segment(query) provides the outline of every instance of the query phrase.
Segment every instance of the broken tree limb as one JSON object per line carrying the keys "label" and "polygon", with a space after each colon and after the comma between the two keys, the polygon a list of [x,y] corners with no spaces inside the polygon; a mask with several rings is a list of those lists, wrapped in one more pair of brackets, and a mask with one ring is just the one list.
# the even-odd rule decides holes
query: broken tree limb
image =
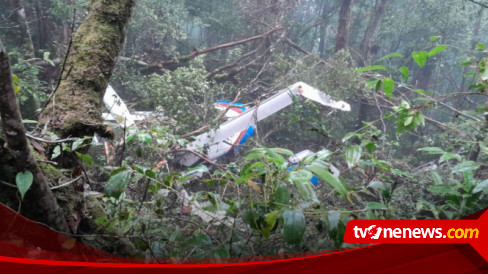
{"label": "broken tree limb", "polygon": [[150,64],[139,60],[135,60],[132,58],[120,56],[116,58],[118,61],[122,61],[134,64],[141,67],[149,67],[152,65]]}
{"label": "broken tree limb", "polygon": [[311,55],[312,53],[302,48],[298,45],[289,39],[287,38],[286,38],[282,40],[284,41],[284,42],[289,45],[293,48],[302,53],[306,55]]}
{"label": "broken tree limb", "polygon": [[259,51],[264,44],[265,43],[262,43],[252,51],[249,52],[241,56],[238,60],[234,62],[220,67],[214,70],[206,75],[206,78],[211,78],[220,73],[226,70],[231,69],[238,66],[240,62],[246,58],[255,54]]}
{"label": "broken tree limb", "polygon": [[8,60],[7,53],[0,41],[0,114],[2,122],[2,127],[6,137],[9,151],[13,158],[18,171],[28,171],[32,173],[33,177],[33,182],[24,199],[25,208],[29,211],[23,213],[37,218],[61,232],[69,232],[68,226],[61,209],[58,205],[54,196],[49,188],[44,176],[35,159],[32,152],[29,147],[25,129],[22,123],[22,118],[17,104],[12,81],[12,77]]}
{"label": "broken tree limb", "polygon": [[283,27],[277,27],[263,34],[251,37],[238,41],[223,44],[201,50],[194,50],[191,54],[172,60],[162,62],[162,65],[165,66],[175,64],[181,62],[189,61],[193,59],[202,54],[204,54],[218,50],[226,48],[232,47],[250,42],[255,40],[262,39],[267,37],[271,34],[277,31],[284,29]]}

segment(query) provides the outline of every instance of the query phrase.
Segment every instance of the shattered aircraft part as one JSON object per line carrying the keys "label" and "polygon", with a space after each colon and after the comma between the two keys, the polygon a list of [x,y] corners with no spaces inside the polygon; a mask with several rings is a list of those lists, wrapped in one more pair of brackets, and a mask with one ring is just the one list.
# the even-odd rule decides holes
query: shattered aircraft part
{"label": "shattered aircraft part", "polygon": [[[123,127],[129,127],[134,125],[135,123],[133,115],[131,114],[126,105],[123,101],[115,91],[109,84],[104,94],[103,101],[105,106],[109,111],[112,119],[119,123]],[[101,116],[105,120],[110,120],[108,116]]]}
{"label": "shattered aircraft part", "polygon": [[[248,109],[243,113],[231,119],[224,123],[218,128],[209,132],[197,136],[195,141],[186,146],[187,150],[199,151],[205,148],[208,158],[212,160],[219,158],[228,152],[232,146],[226,139],[235,135],[247,128],[251,126],[255,127],[257,122],[266,118],[293,103],[293,96],[301,96],[317,102],[323,105],[344,111],[351,111],[350,105],[343,101],[333,101],[330,96],[315,88],[303,82],[297,82],[262,102],[258,105]],[[200,161],[199,157],[192,153],[185,152],[177,155],[177,162],[184,166],[191,166]]]}

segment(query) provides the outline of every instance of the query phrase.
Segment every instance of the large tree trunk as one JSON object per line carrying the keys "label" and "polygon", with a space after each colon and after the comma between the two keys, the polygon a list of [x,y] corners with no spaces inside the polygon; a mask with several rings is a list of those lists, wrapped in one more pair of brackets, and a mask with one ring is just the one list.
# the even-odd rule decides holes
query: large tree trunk
{"label": "large tree trunk", "polygon": [[29,147],[25,133],[19,108],[17,104],[12,82],[12,77],[8,60],[7,53],[0,41],[0,112],[3,131],[6,137],[9,151],[13,158],[18,171],[30,171],[33,175],[33,182],[24,199],[23,208],[23,212],[28,213],[29,216],[36,216],[40,221],[61,232],[69,232],[66,220],[53,195]]}
{"label": "large tree trunk", "polygon": [[115,61],[121,49],[124,39],[124,28],[130,17],[135,0],[92,0],[90,6],[90,13],[80,26],[75,35],[66,62],[59,87],[50,103],[41,114],[40,120],[41,124],[49,123],[49,128],[62,137],[92,135],[95,131],[104,135],[105,129],[101,120],[101,113],[102,99],[115,65]]}
{"label": "large tree trunk", "polygon": [[351,15],[352,5],[354,0],[341,0],[341,7],[340,11],[339,18],[338,30],[336,38],[335,51],[336,52],[347,47],[348,43],[350,30],[351,20]]}
{"label": "large tree trunk", "polygon": [[372,39],[376,30],[381,17],[384,11],[386,4],[386,0],[376,0],[375,8],[371,13],[368,25],[361,43],[360,48],[361,58],[362,58],[361,62],[363,66],[370,63],[372,43]]}

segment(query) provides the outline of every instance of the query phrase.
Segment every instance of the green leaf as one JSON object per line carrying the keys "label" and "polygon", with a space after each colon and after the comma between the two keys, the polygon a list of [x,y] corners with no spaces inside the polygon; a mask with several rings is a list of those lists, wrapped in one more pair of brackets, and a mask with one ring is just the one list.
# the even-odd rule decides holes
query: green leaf
{"label": "green leaf", "polygon": [[23,200],[25,193],[28,191],[32,184],[33,180],[33,174],[29,171],[24,171],[26,172],[21,172],[17,173],[16,178],[16,184],[19,191],[21,195],[21,199]]}
{"label": "green leaf", "polygon": [[485,67],[481,70],[480,68],[480,79],[484,81],[487,81],[488,79],[488,67]]}
{"label": "green leaf", "polygon": [[375,66],[371,66],[359,68],[356,69],[357,72],[362,72],[374,70],[386,70],[386,68],[384,66],[380,65],[373,65]]}
{"label": "green leaf", "polygon": [[434,170],[431,174],[433,181],[434,179],[435,184],[442,185],[443,183],[442,184],[442,179],[440,175],[436,172]]}
{"label": "green leaf", "polygon": [[379,181],[371,181],[368,186],[369,187],[375,188],[380,190],[384,190],[385,188],[385,186],[383,182]]}
{"label": "green leaf", "polygon": [[381,81],[379,81],[376,83],[375,90],[377,93],[379,91],[383,83],[382,79]]}
{"label": "green leaf", "polygon": [[348,193],[349,187],[334,176],[327,170],[326,169],[316,165],[309,165],[311,166],[307,166],[307,169],[311,171],[315,174],[322,180],[326,182],[331,186],[340,194],[345,197],[347,197]]}
{"label": "green leaf", "polygon": [[408,80],[409,74],[409,69],[407,67],[403,66],[404,67],[399,68],[399,70],[402,74],[402,78],[403,82],[406,82],[407,78]]}
{"label": "green leaf", "polygon": [[366,88],[370,88],[377,85],[381,80],[376,78],[371,78],[373,79],[369,79],[366,83]]}
{"label": "green leaf", "polygon": [[360,140],[362,136],[362,134],[354,132],[350,132],[348,133],[343,137],[341,141],[344,143],[350,139],[354,137],[358,137]]}
{"label": "green leaf", "polygon": [[12,74],[12,80],[14,84],[19,84],[20,81],[19,80],[18,76],[14,74]]}
{"label": "green leaf", "polygon": [[72,147],[72,151],[74,151],[82,145],[85,140],[86,139],[80,139],[76,140],[74,143],[73,141]]}
{"label": "green leaf", "polygon": [[120,196],[125,190],[127,186],[130,181],[131,173],[132,175],[132,170],[122,169],[117,173],[110,176],[109,181],[108,181],[105,188],[105,191],[108,195],[118,199]]}
{"label": "green leaf", "polygon": [[442,37],[443,36],[431,36],[430,39],[431,43],[432,42],[436,41]]}
{"label": "green leaf", "polygon": [[377,62],[388,59],[395,57],[401,57],[399,58],[403,57],[403,55],[399,53],[394,53],[387,55],[381,58],[376,61]]}
{"label": "green leaf", "polygon": [[12,74],[12,80],[13,84],[14,92],[17,93],[21,90],[21,87],[19,85],[20,82],[18,76],[17,76],[14,74]]}
{"label": "green leaf", "polygon": [[356,165],[359,161],[361,157],[362,151],[362,147],[361,147],[357,145],[349,145],[351,146],[347,146],[346,151],[345,157],[347,162],[348,167],[351,168]]}
{"label": "green leaf", "polygon": [[59,145],[55,147],[53,151],[53,153],[51,157],[51,159],[54,159],[58,157],[61,153],[61,148]]}
{"label": "green leaf", "polygon": [[418,151],[422,151],[427,152],[430,154],[442,154],[446,153],[440,148],[436,147],[426,147],[418,149]]}
{"label": "green leaf", "polygon": [[386,205],[382,203],[372,202],[368,202],[367,207],[369,209],[375,210],[386,209],[387,207]]}
{"label": "green leaf", "polygon": [[462,159],[460,155],[451,153],[446,153],[440,157],[439,163],[453,159],[457,159],[458,161],[462,161]]}
{"label": "green leaf", "polygon": [[84,154],[78,153],[80,152],[75,152],[78,157],[89,166],[92,166],[93,164],[93,160],[91,156]]}
{"label": "green leaf", "polygon": [[436,194],[444,195],[449,194],[452,192],[451,186],[447,185],[433,185],[429,187],[428,190],[433,193]]}
{"label": "green leaf", "polygon": [[306,201],[311,201],[317,204],[320,203],[317,197],[314,189],[312,183],[311,185],[310,180],[313,176],[313,174],[307,170],[298,170],[300,171],[290,173],[290,179],[296,186],[301,197]]}
{"label": "green leaf", "polygon": [[448,47],[445,45],[439,45],[434,48],[428,53],[428,57],[431,57],[445,50]]}
{"label": "green leaf", "polygon": [[460,173],[468,171],[472,171],[477,170],[480,166],[479,164],[473,161],[466,161],[455,166],[451,172],[452,173]]}
{"label": "green leaf", "polygon": [[155,179],[157,175],[156,174],[155,172],[150,169],[147,169],[144,173],[144,175],[150,178]]}
{"label": "green leaf", "polygon": [[325,149],[323,150],[321,150],[316,153],[317,159],[322,160],[324,160],[329,157],[329,156],[333,154],[333,152]]}
{"label": "green leaf", "polygon": [[151,144],[152,140],[152,136],[150,134],[142,133],[143,134],[138,134],[138,139],[139,141],[147,144]]}
{"label": "green leaf", "polygon": [[404,126],[407,126],[411,124],[413,120],[414,117],[412,116],[411,116],[407,117],[407,118],[404,122]]}
{"label": "green leaf", "polygon": [[188,174],[195,171],[205,173],[209,173],[209,170],[207,166],[203,165],[199,165],[197,166],[186,170],[185,173]]}
{"label": "green leaf", "polygon": [[138,135],[138,132],[135,132],[131,134],[126,138],[125,142],[127,143],[127,144],[131,142],[136,135]]}
{"label": "green leaf", "polygon": [[416,51],[412,53],[412,56],[414,60],[419,66],[421,68],[423,68],[425,64],[425,63],[429,57],[428,53],[425,51]]}
{"label": "green leaf", "polygon": [[341,217],[341,213],[340,212],[335,210],[330,210],[332,211],[328,211],[328,216],[327,214],[328,221],[329,227],[328,225],[328,230],[330,231],[336,229],[339,223]]}
{"label": "green leaf", "polygon": [[32,120],[22,120],[22,123],[27,124],[38,124],[38,121]]}
{"label": "green leaf", "polygon": [[416,116],[416,117],[418,120],[420,125],[425,126],[425,119],[424,115],[420,112],[418,112]]}
{"label": "green leaf", "polygon": [[264,236],[266,240],[275,226],[276,225],[277,217],[280,211],[279,210],[275,210],[275,211],[270,212],[265,215],[265,224],[262,228],[261,231],[263,232],[263,236]]}
{"label": "green leaf", "polygon": [[488,188],[488,179],[476,185],[472,192],[474,194],[475,194],[487,188]]}
{"label": "green leaf", "polygon": [[290,204],[290,202],[291,196],[287,187],[286,184],[280,184],[280,185],[277,190],[276,190],[272,196],[274,198],[274,202],[275,202],[277,206],[286,206]]}
{"label": "green leaf", "polygon": [[212,243],[211,239],[210,238],[207,234],[201,233],[194,233],[189,240],[188,240],[183,244],[186,246],[202,246],[211,245]]}
{"label": "green leaf", "polygon": [[282,234],[284,239],[288,244],[292,244],[297,245],[302,241],[303,235],[305,231],[306,226],[305,222],[305,218],[301,210],[285,210],[283,213],[283,221],[284,219]]}
{"label": "green leaf", "polygon": [[290,150],[282,148],[270,148],[270,152],[271,151],[275,153],[282,154],[288,156],[292,156],[295,154]]}
{"label": "green leaf", "polygon": [[393,93],[394,87],[394,81],[390,78],[385,78],[383,81],[383,88],[385,92],[385,93],[390,100],[391,98]]}

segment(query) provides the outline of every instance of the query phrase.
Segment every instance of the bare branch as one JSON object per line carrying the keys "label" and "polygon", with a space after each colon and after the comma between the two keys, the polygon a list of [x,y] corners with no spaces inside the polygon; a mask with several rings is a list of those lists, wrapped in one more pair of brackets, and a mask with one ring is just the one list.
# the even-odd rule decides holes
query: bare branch
{"label": "bare branch", "polygon": [[189,61],[195,58],[200,55],[222,49],[232,47],[246,43],[256,40],[265,38],[271,34],[275,32],[283,29],[283,27],[277,27],[263,34],[254,36],[238,41],[223,44],[201,50],[194,50],[191,54],[178,58],[175,60],[171,60],[162,62],[162,65],[168,65],[175,64],[179,62]]}
{"label": "bare branch", "polygon": [[484,8],[488,8],[488,4],[486,4],[473,0],[468,0],[468,1],[478,5]]}

